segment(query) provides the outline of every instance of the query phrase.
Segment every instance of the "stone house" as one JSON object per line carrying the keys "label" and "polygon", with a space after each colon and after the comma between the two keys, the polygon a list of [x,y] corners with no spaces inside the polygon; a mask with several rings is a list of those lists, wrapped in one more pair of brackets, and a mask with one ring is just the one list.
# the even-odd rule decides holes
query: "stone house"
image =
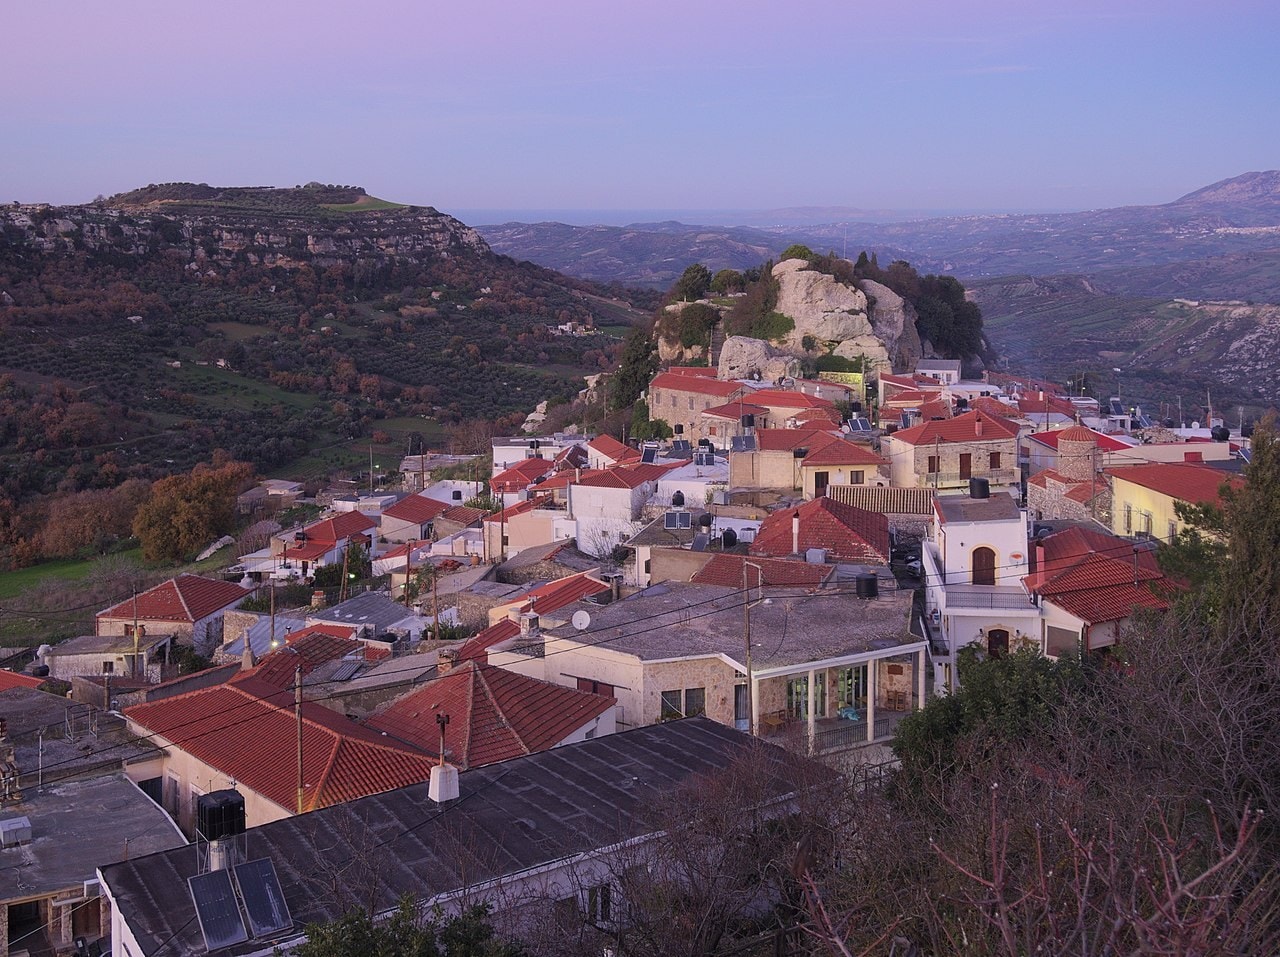
{"label": "stone house", "polygon": [[975,411],[943,420],[932,420],[894,433],[885,439],[885,451],[890,463],[891,484],[900,487],[930,487],[941,493],[964,493],[972,478],[983,478],[994,488],[1016,488],[1021,482],[1018,441],[1019,429],[1017,425],[1001,417]]}
{"label": "stone house", "polygon": [[651,380],[648,391],[648,405],[651,419],[661,419],[671,426],[678,437],[694,442],[701,438],[710,436],[705,433],[701,413],[708,409],[725,404],[744,395],[745,387],[741,383],[720,381],[709,377],[673,374],[669,372],[660,372]]}
{"label": "stone house", "polygon": [[826,422],[819,425],[793,429],[757,429],[754,434],[754,448],[742,451],[732,451],[729,455],[729,485],[734,488],[797,490],[801,488],[801,461],[813,451],[839,439],[837,434]]}
{"label": "stone house", "polygon": [[234,583],[184,574],[101,611],[95,615],[95,635],[123,635],[136,624],[150,636],[171,635],[180,643],[191,646],[201,655],[209,657],[222,641],[222,618],[224,614],[249,596],[251,592]]}

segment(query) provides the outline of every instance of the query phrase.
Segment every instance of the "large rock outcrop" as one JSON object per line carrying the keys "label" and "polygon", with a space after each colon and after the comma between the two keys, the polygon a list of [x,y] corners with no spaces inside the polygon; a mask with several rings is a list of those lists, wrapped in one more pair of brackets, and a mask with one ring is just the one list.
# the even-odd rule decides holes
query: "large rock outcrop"
{"label": "large rock outcrop", "polygon": [[894,370],[899,371],[913,370],[920,359],[924,356],[922,344],[916,325],[917,317],[914,307],[890,288],[872,280],[861,280],[860,287],[868,299],[871,323],[876,334],[887,348]]}
{"label": "large rock outcrop", "polygon": [[846,358],[865,356],[877,367],[888,369],[891,364],[890,354],[885,344],[877,335],[868,312],[867,296],[860,290],[843,283],[831,276],[814,270],[806,260],[790,259],[775,264],[772,274],[779,286],[776,311],[791,318],[796,326],[779,343],[786,351],[803,356],[806,337],[816,343],[818,348]]}
{"label": "large rock outcrop", "polygon": [[786,376],[796,377],[801,374],[799,358],[775,348],[762,340],[747,337],[735,336],[727,339],[721,349],[717,376],[722,380],[758,378],[765,381],[773,381]]}

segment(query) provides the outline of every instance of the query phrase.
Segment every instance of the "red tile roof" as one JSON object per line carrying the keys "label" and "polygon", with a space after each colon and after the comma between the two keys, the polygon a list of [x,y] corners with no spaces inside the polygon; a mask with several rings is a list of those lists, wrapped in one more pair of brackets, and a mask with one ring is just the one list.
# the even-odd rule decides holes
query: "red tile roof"
{"label": "red tile roof", "polygon": [[532,491],[540,492],[566,488],[570,485],[579,483],[584,478],[605,474],[606,469],[571,469],[559,472],[539,481],[536,485],[532,486]]}
{"label": "red tile roof", "polygon": [[712,378],[716,378],[718,374],[717,368],[699,366],[695,367],[685,366],[671,366],[666,371],[671,374],[686,376],[694,376]]}
{"label": "red tile roof", "polygon": [[1052,430],[1033,433],[1027,438],[1043,445],[1058,450],[1060,441],[1065,437],[1069,441],[1083,442],[1093,440],[1100,451],[1122,451],[1131,449],[1132,445],[1105,434],[1078,425],[1060,430]]}
{"label": "red tile roof", "polygon": [[383,511],[384,516],[416,524],[423,524],[431,521],[448,508],[446,503],[429,498],[422,494],[415,494],[405,498]]}
{"label": "red tile roof", "polygon": [[974,411],[949,419],[924,422],[919,425],[894,433],[892,439],[910,445],[923,445],[937,442],[948,443],[965,443],[979,441],[1004,440],[1016,438],[1019,430],[1017,424],[1002,417]]}
{"label": "red tile roof", "polygon": [[838,425],[840,421],[840,413],[834,408],[816,407],[812,408],[799,410],[787,416],[787,422],[804,423],[820,423],[832,426]]}
{"label": "red tile roof", "polygon": [[505,618],[466,640],[458,650],[458,662],[475,661],[487,662],[487,652],[491,648],[520,634],[520,625],[509,618]]}
{"label": "red tile roof", "polygon": [[237,603],[251,594],[236,583],[183,574],[145,591],[132,598],[97,613],[97,619],[132,620],[135,616],[142,621],[164,621],[192,623]]}
{"label": "red tile roof", "polygon": [[763,406],[756,405],[746,401],[736,401],[702,410],[702,415],[717,417],[737,421],[742,416],[748,414],[758,416],[766,414],[769,410]]}
{"label": "red tile roof", "polygon": [[615,461],[621,461],[640,457],[640,453],[612,436],[605,434],[596,437],[588,443],[589,448]]}
{"label": "red tile roof", "polygon": [[667,372],[656,375],[650,383],[650,389],[661,389],[721,397],[727,399],[739,393],[744,388],[740,383],[724,381],[701,376],[680,375]]}
{"label": "red tile roof", "polygon": [[520,608],[520,612],[533,611],[543,614],[558,610],[591,595],[607,590],[610,586],[587,572],[583,572],[549,582],[532,590],[524,595]]}
{"label": "red tile roof", "polygon": [[[586,450],[579,444],[574,444],[560,451],[553,459],[554,466],[557,471],[576,468],[586,467],[589,460]],[[638,457],[639,453],[634,453]]]}
{"label": "red tile roof", "polygon": [[376,529],[377,523],[374,518],[359,511],[342,512],[334,517],[311,524],[304,528],[308,540],[333,543],[347,540]]}
{"label": "red tile roof", "polygon": [[1020,396],[1017,400],[1018,409],[1022,414],[1042,415],[1056,413],[1071,416],[1075,415],[1075,408],[1071,402],[1064,398],[1045,393],[1043,397],[1037,396]]}
{"label": "red tile roof", "polygon": [[1022,579],[1029,590],[1088,623],[1100,623],[1128,618],[1136,607],[1163,609],[1168,607],[1166,596],[1173,587],[1159,569],[1153,552],[1137,548],[1129,541],[1089,529],[1073,527],[1046,537],[1037,544],[1037,572]]}
{"label": "red tile roof", "polygon": [[500,523],[509,521],[512,517],[532,511],[552,500],[552,495],[535,495],[526,500],[518,502],[505,508],[498,512],[485,515],[483,521]]}
{"label": "red tile roof", "polygon": [[773,428],[756,430],[755,435],[758,449],[762,451],[783,451],[790,452],[797,448],[808,447],[811,451],[820,444],[826,444],[827,440],[836,438],[830,429],[821,425],[808,425],[795,429],[787,429]]}
{"label": "red tile roof", "polygon": [[834,403],[830,400],[795,391],[779,389],[759,389],[748,394],[749,400],[758,404],[770,407],[801,409],[834,408]]}
{"label": "red tile roof", "polygon": [[824,548],[830,557],[843,560],[887,563],[890,549],[887,517],[847,505],[826,497],[822,497],[793,508],[785,508],[770,514],[761,525],[749,550],[751,555],[784,556],[797,553],[793,546],[793,516],[798,515],[800,519],[799,546],[801,555],[809,548]]}
{"label": "red tile roof", "polygon": [[548,459],[528,458],[518,462],[491,478],[490,486],[494,494],[521,491],[539,479],[553,471],[554,463]]}
{"label": "red tile roof", "polygon": [[463,770],[549,749],[612,707],[615,699],[566,687],[470,660],[395,701],[365,721],[366,727],[433,754],[439,750],[439,728],[435,716],[443,712],[451,718],[445,728],[446,759]]}
{"label": "red tile roof", "polygon": [[634,489],[646,482],[656,481],[672,470],[688,463],[683,461],[662,464],[652,463],[638,463],[616,466],[589,474],[585,472],[581,479],[575,483],[582,486],[627,489]]}
{"label": "red tile roof", "polygon": [[286,546],[283,553],[283,558],[294,559],[301,561],[313,561],[321,558],[333,549],[337,547],[337,543],[329,541],[309,541],[307,542],[291,544]]}
{"label": "red tile roof", "polygon": [[753,588],[762,582],[767,586],[797,586],[818,587],[835,572],[833,566],[806,562],[757,556],[750,558],[739,554],[716,554],[697,572],[690,578],[691,583],[743,588],[745,567],[748,586]]}
{"label": "red tile roof", "polygon": [[[295,810],[297,789],[296,730],[292,690],[282,690],[248,678],[129,708],[124,712],[131,721],[289,811]],[[304,810],[311,810],[428,780],[433,760],[426,755],[390,741],[320,704],[303,701],[303,752]]]}
{"label": "red tile roof", "polygon": [[877,455],[868,448],[846,440],[835,439],[810,452],[802,461],[802,466],[847,465],[855,465],[876,466],[888,464],[886,460]]}
{"label": "red tile roof", "polygon": [[0,691],[18,687],[29,688],[36,688],[47,679],[27,675],[7,670],[0,669]]}
{"label": "red tile roof", "polygon": [[293,688],[296,670],[300,664],[305,677],[317,667],[328,662],[352,656],[365,657],[365,648],[363,643],[354,639],[355,628],[330,625],[316,625],[286,635],[284,640],[289,650],[280,649],[265,656],[255,668],[235,677],[232,681],[255,680],[278,688]]}
{"label": "red tile roof", "polygon": [[1228,474],[1208,466],[1191,463],[1154,463],[1113,468],[1107,471],[1114,479],[1120,479],[1182,501],[1194,504],[1221,504],[1220,488],[1224,483],[1239,488],[1244,484],[1243,478]]}
{"label": "red tile roof", "polygon": [[468,527],[477,524],[489,513],[482,509],[459,505],[448,509],[438,517],[442,520],[454,523],[464,527]]}

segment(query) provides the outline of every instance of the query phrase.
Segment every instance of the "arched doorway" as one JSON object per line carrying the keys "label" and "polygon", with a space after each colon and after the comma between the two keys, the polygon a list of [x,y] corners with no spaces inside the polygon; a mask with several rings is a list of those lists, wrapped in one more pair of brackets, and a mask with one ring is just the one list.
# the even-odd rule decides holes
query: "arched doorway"
{"label": "arched doorway", "polygon": [[987,634],[987,653],[990,658],[1001,658],[1008,654],[1009,646],[1009,631],[1002,629],[988,629]]}
{"label": "arched doorway", "polygon": [[972,584],[979,585],[995,585],[995,574],[996,558],[994,550],[985,546],[976,548],[972,551]]}

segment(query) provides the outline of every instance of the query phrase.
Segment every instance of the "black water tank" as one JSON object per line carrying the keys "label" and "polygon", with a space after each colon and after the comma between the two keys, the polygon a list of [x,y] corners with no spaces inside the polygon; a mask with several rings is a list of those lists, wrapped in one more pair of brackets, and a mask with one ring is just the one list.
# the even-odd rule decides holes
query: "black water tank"
{"label": "black water tank", "polygon": [[722,534],[722,548],[727,549],[735,547],[738,541],[737,534],[733,528],[726,528]]}
{"label": "black water tank", "polygon": [[50,670],[48,665],[41,664],[32,667],[31,672],[32,676],[41,678],[48,677]]}
{"label": "black water tank", "polygon": [[244,833],[246,821],[244,797],[234,788],[209,792],[197,798],[197,829],[203,838],[210,841]]}
{"label": "black water tank", "polygon": [[858,401],[854,401],[850,403],[850,410],[852,414],[857,415],[861,413],[863,408],[862,403]]}
{"label": "black water tank", "polygon": [[1230,437],[1230,431],[1224,426],[1215,426],[1210,430],[1211,438],[1215,441],[1221,442],[1228,441]]}
{"label": "black water tank", "polygon": [[988,479],[979,477],[971,477],[969,480],[969,489],[970,497],[976,499],[984,499],[989,498],[990,491]]}
{"label": "black water tank", "polygon": [[682,435],[684,432],[684,428],[683,424],[678,423],[673,427],[673,431],[675,435]]}
{"label": "black water tank", "polygon": [[809,449],[806,447],[798,447],[793,449],[793,457],[796,459],[804,459],[809,453]]}
{"label": "black water tank", "polygon": [[705,513],[698,518],[698,525],[702,528],[710,528],[713,523],[713,516],[709,513]]}
{"label": "black water tank", "polygon": [[741,426],[744,428],[754,428],[755,424],[755,415],[748,413],[741,416]]}
{"label": "black water tank", "polygon": [[878,597],[878,579],[875,573],[860,573],[855,576],[855,588],[857,597],[863,599],[874,599]]}
{"label": "black water tank", "polygon": [[685,497],[682,491],[678,490],[672,494],[671,505],[674,507],[683,507],[685,503]]}

